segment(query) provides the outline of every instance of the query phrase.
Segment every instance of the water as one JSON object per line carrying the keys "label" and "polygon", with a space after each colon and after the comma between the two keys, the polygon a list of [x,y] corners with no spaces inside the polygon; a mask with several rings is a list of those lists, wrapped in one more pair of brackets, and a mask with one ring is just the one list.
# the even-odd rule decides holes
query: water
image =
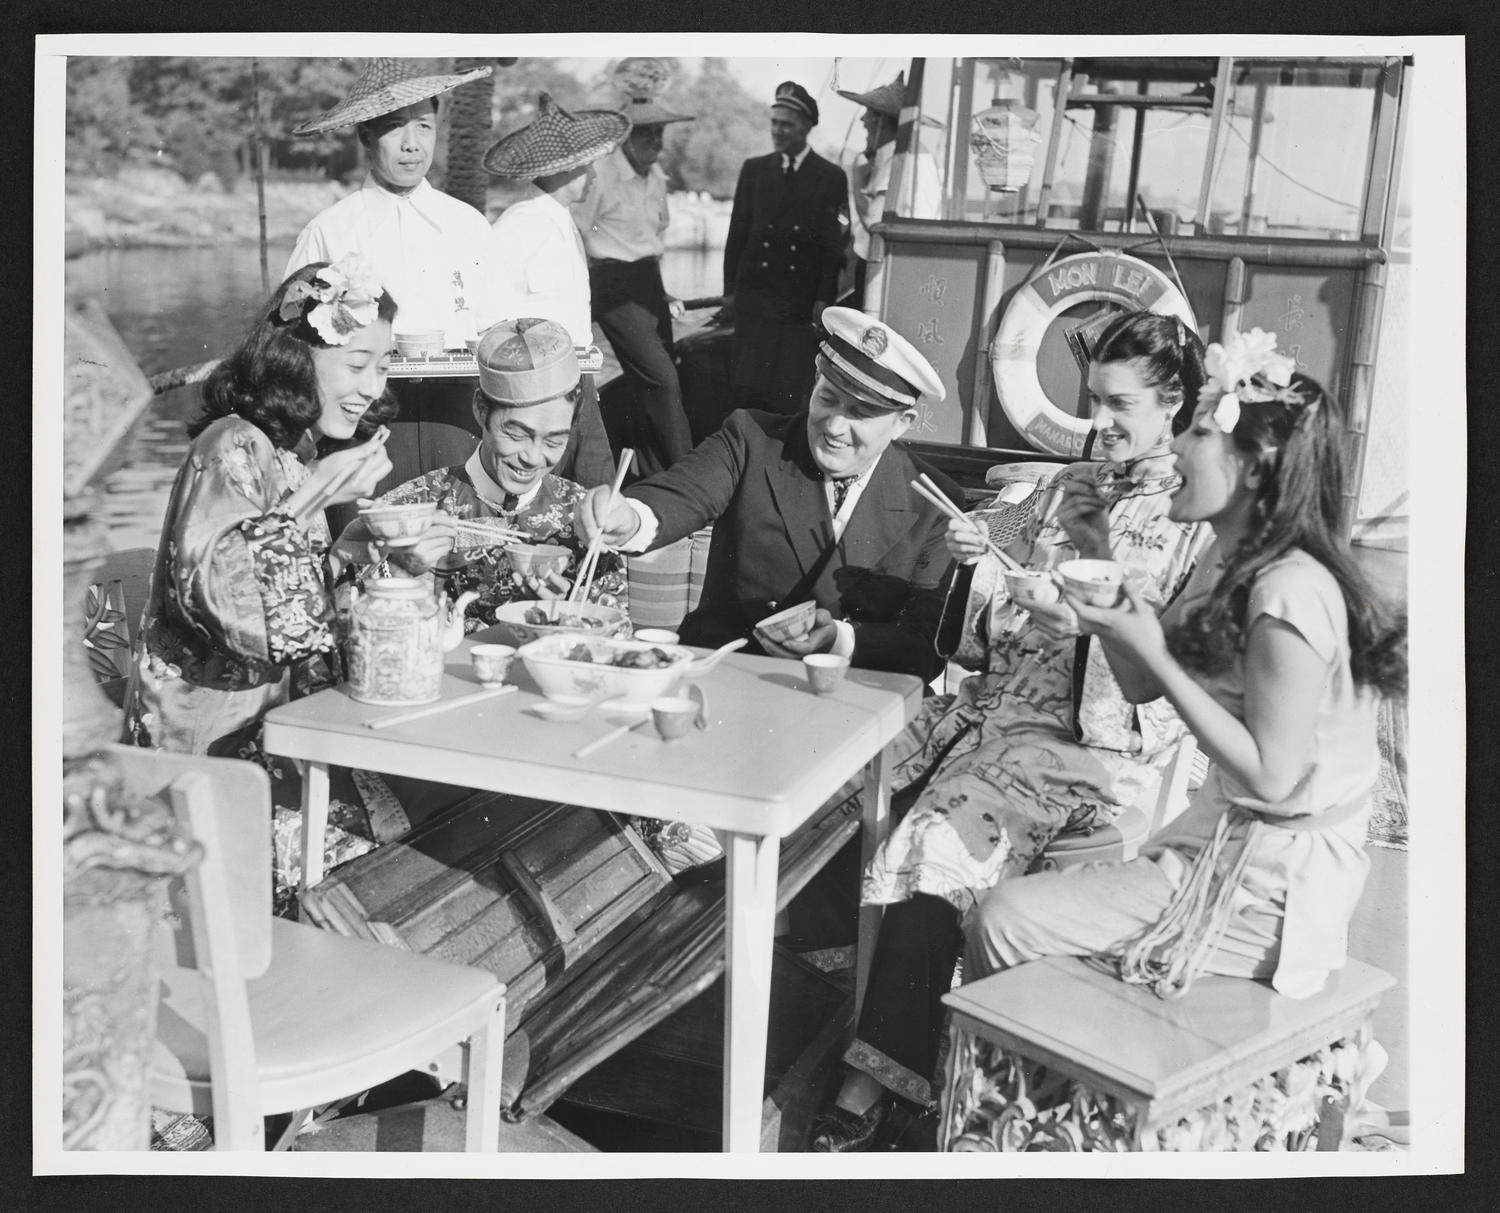
{"label": "water", "polygon": [[[243,335],[264,295],[256,245],[226,245],[202,248],[109,250],[66,261],[65,292],[69,301],[97,298],[147,376],[225,355]],[[156,396],[137,428],[123,466],[103,483],[98,510],[113,550],[155,546],[172,482],[187,449],[186,421],[198,411],[198,387],[191,386]],[[668,251],[662,263],[667,291],[684,299],[714,295],[721,290],[722,253],[715,250]],[[273,284],[278,280],[292,246],[273,243],[268,250],[268,266]]]}

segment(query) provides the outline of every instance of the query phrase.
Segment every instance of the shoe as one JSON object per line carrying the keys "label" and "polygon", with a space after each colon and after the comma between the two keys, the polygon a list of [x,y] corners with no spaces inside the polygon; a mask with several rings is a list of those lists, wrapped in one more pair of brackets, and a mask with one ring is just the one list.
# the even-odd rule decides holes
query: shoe
{"label": "shoe", "polygon": [[862,1116],[836,1106],[815,1118],[811,1126],[809,1147],[812,1152],[865,1152],[872,1149],[876,1134],[891,1108],[890,1095],[883,1095]]}

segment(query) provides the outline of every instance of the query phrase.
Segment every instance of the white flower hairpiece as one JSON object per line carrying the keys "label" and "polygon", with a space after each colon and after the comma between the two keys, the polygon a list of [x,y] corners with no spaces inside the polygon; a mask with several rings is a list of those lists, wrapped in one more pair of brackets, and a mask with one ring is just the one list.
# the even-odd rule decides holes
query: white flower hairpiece
{"label": "white flower hairpiece", "polygon": [[1283,399],[1282,392],[1289,384],[1295,365],[1294,359],[1276,352],[1276,335],[1257,328],[1236,335],[1226,344],[1212,343],[1206,348],[1204,361],[1210,382],[1219,388],[1221,395],[1212,415],[1215,423],[1223,433],[1232,433],[1239,420],[1241,402],[1292,402]]}
{"label": "white flower hairpiece", "polygon": [[378,316],[378,303],[383,287],[371,266],[357,254],[351,253],[339,261],[322,268],[310,279],[299,280],[289,287],[279,307],[279,316],[285,323],[304,318],[323,341],[332,346],[346,345],[354,332],[369,325]]}

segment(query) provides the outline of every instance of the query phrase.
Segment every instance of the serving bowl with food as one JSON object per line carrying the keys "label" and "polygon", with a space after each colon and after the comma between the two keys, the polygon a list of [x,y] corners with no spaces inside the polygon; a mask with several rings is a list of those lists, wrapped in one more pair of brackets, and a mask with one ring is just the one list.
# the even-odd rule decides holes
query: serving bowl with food
{"label": "serving bowl with food", "polygon": [[647,705],[653,700],[668,695],[695,658],[692,650],[680,645],[657,645],[638,641],[573,633],[544,636],[521,647],[518,654],[540,691],[551,700],[579,695],[599,699],[622,699],[632,704]]}
{"label": "serving bowl with food", "polygon": [[632,634],[629,616],[623,609],[591,603],[570,603],[559,600],[527,600],[505,603],[495,609],[496,637],[518,647],[545,636],[582,634],[604,638],[627,638]]}
{"label": "serving bowl with food", "polygon": [[1059,563],[1056,570],[1068,590],[1089,605],[1097,607],[1114,607],[1120,602],[1126,574],[1125,566],[1113,560],[1075,559]]}

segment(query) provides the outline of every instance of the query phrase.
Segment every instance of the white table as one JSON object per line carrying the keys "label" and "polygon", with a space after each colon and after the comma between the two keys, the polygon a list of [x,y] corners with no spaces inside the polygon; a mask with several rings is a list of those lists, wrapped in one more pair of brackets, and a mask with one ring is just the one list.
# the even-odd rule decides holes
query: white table
{"label": "white table", "polygon": [[[726,1005],[724,1048],[723,1141],[727,1151],[752,1152],[759,1148],[780,840],[799,826],[849,779],[864,770],[862,851],[866,861],[888,830],[889,784],[884,748],[900,733],[920,701],[921,683],[914,676],[852,670],[832,696],[818,697],[809,690],[798,663],[733,653],[699,682],[707,696],[712,727],[672,742],[661,741],[649,720],[580,761],[572,753],[617,724],[598,713],[572,725],[547,722],[524,710],[541,699],[518,661],[512,670],[520,691],[375,731],[363,722],[398,710],[357,703],[340,687],[276,708],[265,719],[264,744],[267,752],[304,761],[303,838],[321,839],[328,815],[328,766],[332,764],[535,798],[560,798],[593,809],[646,815],[708,826],[720,832],[727,856]],[[466,651],[482,632],[448,655],[442,697],[451,698],[478,690]],[[861,911],[856,1003],[862,1000],[880,909]],[[303,890],[322,879],[322,846],[304,846]]]}

